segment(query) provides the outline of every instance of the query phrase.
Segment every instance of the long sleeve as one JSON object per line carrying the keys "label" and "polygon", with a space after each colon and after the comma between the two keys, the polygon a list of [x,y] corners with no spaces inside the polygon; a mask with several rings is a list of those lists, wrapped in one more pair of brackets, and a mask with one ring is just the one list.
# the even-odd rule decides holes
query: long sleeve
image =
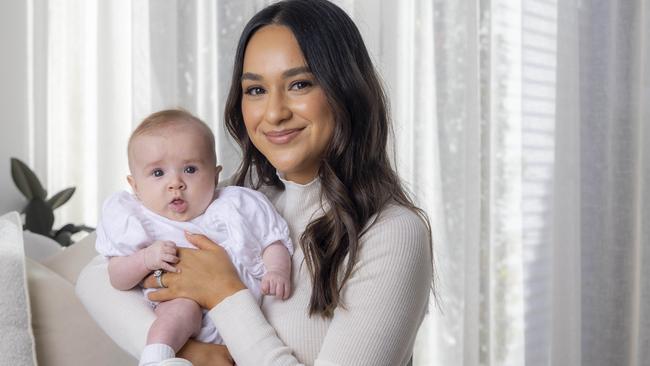
{"label": "long sleeve", "polygon": [[100,255],[94,258],[82,271],[78,277],[75,289],[77,296],[93,318],[104,331],[123,349],[138,359],[144,347],[148,331],[155,318],[153,310],[139,288],[126,291],[117,290],[111,286],[107,269],[107,259]]}
{"label": "long sleeve", "polygon": [[[288,347],[267,320],[246,289],[232,296],[208,312],[217,326],[237,363],[243,365],[301,365],[294,355],[306,349],[319,349],[313,365],[394,365],[405,364],[410,357],[416,333],[427,309],[432,275],[432,266],[426,226],[414,213],[402,207],[392,207],[384,212],[378,221],[362,238],[360,255],[352,275],[343,289],[344,305],[337,308],[321,339],[313,339],[306,330],[303,334],[292,334],[291,339],[301,339],[302,345],[292,342],[294,347]],[[300,286],[293,295],[299,298],[293,310],[288,306],[283,307],[285,327],[292,329],[292,333],[301,332],[301,326],[308,302],[311,286]],[[303,270],[298,281],[311,281]],[[310,318],[311,322],[322,323],[321,320]]]}

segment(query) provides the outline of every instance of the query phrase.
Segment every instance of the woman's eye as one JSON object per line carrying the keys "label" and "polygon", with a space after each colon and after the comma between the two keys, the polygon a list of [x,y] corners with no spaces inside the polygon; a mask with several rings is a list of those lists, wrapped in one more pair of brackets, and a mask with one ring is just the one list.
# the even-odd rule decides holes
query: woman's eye
{"label": "woman's eye", "polygon": [[308,81],[298,81],[291,84],[291,85],[290,89],[295,90],[300,90],[309,87],[313,85],[312,82]]}
{"label": "woman's eye", "polygon": [[245,89],[245,94],[253,96],[256,96],[264,93],[265,91],[263,88],[259,87],[250,87]]}
{"label": "woman's eye", "polygon": [[155,169],[152,173],[153,176],[156,177],[160,177],[164,175],[164,172],[160,169]]}
{"label": "woman's eye", "polygon": [[197,168],[193,166],[187,166],[189,167],[185,167],[184,172],[190,174],[194,174],[197,170]]}

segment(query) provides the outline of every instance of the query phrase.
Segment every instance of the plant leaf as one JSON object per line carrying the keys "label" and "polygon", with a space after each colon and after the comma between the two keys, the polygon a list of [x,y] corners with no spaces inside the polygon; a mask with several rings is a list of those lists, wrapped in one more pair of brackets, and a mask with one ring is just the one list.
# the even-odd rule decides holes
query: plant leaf
{"label": "plant leaf", "polygon": [[71,198],[75,191],[75,187],[71,187],[63,190],[59,192],[49,199],[48,198],[47,203],[51,206],[53,210],[59,207],[65,203]]}
{"label": "plant leaf", "polygon": [[59,234],[60,232],[67,231],[73,233],[75,233],[75,231],[73,231],[75,227],[75,225],[70,223],[65,225],[56,231],[55,236]]}
{"label": "plant leaf", "polygon": [[30,201],[25,209],[25,229],[26,229],[32,232],[50,237],[52,226],[54,222],[54,216],[52,208],[43,200],[39,198],[35,198]]}
{"label": "plant leaf", "polygon": [[68,232],[71,234],[75,234],[81,231],[84,231],[85,226],[82,225],[80,226],[75,225],[71,223],[69,223],[60,228],[54,235],[54,236],[58,236],[60,233],[64,232]]}
{"label": "plant leaf", "polygon": [[68,231],[60,231],[55,235],[54,240],[58,242],[61,246],[67,247],[71,245],[72,244],[71,233]]}
{"label": "plant leaf", "polygon": [[40,182],[32,170],[25,164],[17,158],[11,158],[11,172],[13,180],[17,187],[27,199],[40,198],[41,200],[45,200],[47,192],[43,188]]}

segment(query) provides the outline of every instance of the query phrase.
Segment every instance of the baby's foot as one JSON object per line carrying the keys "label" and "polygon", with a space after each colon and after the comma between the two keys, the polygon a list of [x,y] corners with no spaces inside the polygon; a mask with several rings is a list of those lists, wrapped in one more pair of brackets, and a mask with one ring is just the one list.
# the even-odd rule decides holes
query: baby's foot
{"label": "baby's foot", "polygon": [[180,358],[175,358],[175,352],[169,345],[158,343],[150,344],[145,347],[141,356],[139,366],[192,366],[192,363],[187,360]]}
{"label": "baby's foot", "polygon": [[193,366],[192,363],[187,360],[180,358],[171,358],[173,359],[168,359],[163,361],[158,365],[160,366]]}

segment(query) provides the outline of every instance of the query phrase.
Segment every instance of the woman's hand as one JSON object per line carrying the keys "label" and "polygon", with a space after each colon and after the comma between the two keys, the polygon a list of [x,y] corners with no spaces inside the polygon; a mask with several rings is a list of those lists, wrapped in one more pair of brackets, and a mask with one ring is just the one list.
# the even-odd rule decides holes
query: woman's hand
{"label": "woman's hand", "polygon": [[235,364],[227,349],[226,346],[213,344],[202,343],[192,339],[189,339],[179,352],[178,356],[188,360],[195,366],[231,366]]}
{"label": "woman's hand", "polygon": [[[187,240],[199,249],[178,248],[179,262],[176,266],[178,273],[167,272],[163,274],[162,283],[167,287],[148,294],[149,299],[153,301],[164,301],[181,297],[195,300],[202,308],[211,309],[220,303],[225,298],[241,290],[246,288],[240,279],[229,257],[224,249],[203,235],[186,233]],[[156,279],[150,276],[145,279],[144,287],[151,288],[158,288]]]}

